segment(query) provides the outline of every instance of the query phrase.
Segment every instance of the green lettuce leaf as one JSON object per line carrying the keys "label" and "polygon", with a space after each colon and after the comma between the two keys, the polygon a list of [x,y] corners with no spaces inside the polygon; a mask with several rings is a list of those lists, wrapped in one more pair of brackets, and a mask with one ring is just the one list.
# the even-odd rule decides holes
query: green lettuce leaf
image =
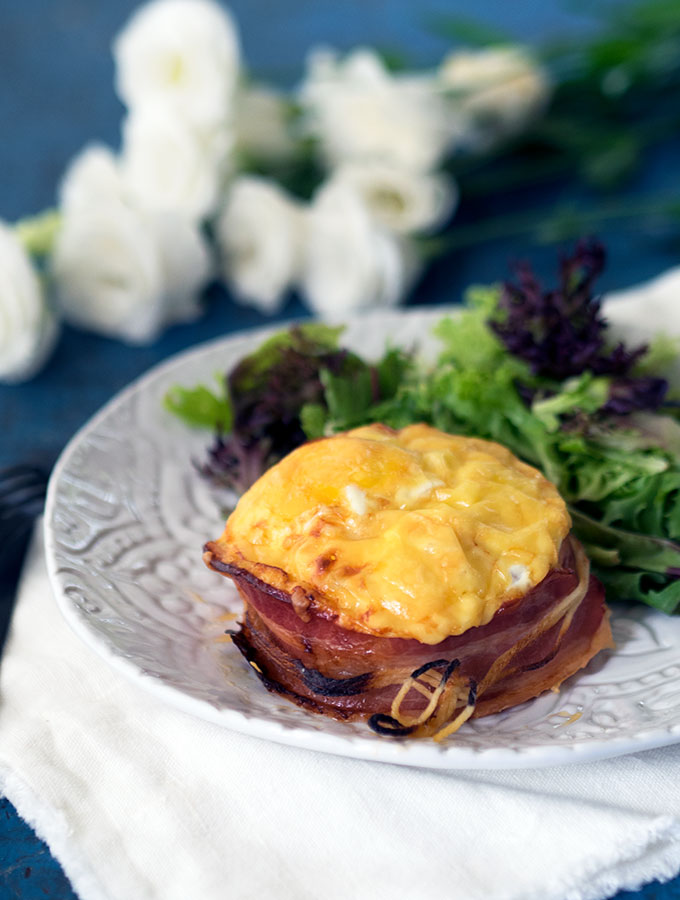
{"label": "green lettuce leaf", "polygon": [[609,599],[614,599],[642,602],[670,614],[676,611],[680,602],[680,543],[645,534],[631,532],[604,524],[584,514],[576,509],[570,508],[575,534],[581,540],[597,574],[607,588]]}
{"label": "green lettuce leaf", "polygon": [[595,377],[591,372],[584,372],[580,376],[566,380],[559,390],[547,397],[534,399],[531,408],[532,413],[543,423],[548,431],[555,432],[559,429],[562,423],[561,417],[570,414],[595,412],[606,404],[609,394],[610,379],[605,377]]}
{"label": "green lettuce leaf", "polygon": [[163,401],[165,408],[192,427],[206,428],[215,431],[228,431],[231,427],[233,415],[231,405],[223,387],[215,392],[202,385],[190,389],[175,385],[166,392]]}
{"label": "green lettuce leaf", "polygon": [[322,323],[310,322],[299,324],[278,332],[262,343],[258,349],[241,360],[232,372],[231,391],[236,393],[251,391],[257,388],[261,382],[282,360],[286,349],[317,356],[337,350],[340,336],[344,330],[344,326],[330,326]]}

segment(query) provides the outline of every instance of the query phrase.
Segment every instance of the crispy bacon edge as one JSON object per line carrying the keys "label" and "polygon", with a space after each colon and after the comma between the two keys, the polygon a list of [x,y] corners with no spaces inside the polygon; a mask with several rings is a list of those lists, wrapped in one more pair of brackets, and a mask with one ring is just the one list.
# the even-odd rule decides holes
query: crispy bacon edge
{"label": "crispy bacon edge", "polygon": [[566,679],[587,665],[600,650],[614,646],[602,586],[589,571],[589,564],[579,543],[571,536],[563,542],[559,563],[542,582],[521,598],[498,610],[490,622],[433,645],[409,639],[373,635],[343,627],[316,594],[296,585],[289,591],[271,585],[242,567],[220,560],[218,544],[209,541],[204,548],[204,560],[209,567],[234,580],[244,602],[244,619],[239,629],[228,633],[266,688],[307,709],[339,719],[365,718],[376,733],[396,737],[432,737],[440,741],[458,729],[468,718],[486,716],[529,700],[548,690],[555,690]]}

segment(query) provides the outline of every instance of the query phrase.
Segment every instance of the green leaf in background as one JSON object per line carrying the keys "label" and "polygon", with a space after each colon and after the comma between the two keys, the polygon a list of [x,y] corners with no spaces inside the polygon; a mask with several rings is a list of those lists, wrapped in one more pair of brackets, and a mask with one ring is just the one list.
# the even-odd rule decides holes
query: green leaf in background
{"label": "green leaf in background", "polygon": [[397,73],[405,71],[413,67],[412,62],[407,54],[403,49],[394,47],[385,47],[377,46],[375,49],[384,65],[387,70],[392,73]]}
{"label": "green leaf in background", "polygon": [[515,40],[512,35],[494,25],[484,23],[461,16],[445,14],[430,14],[425,21],[425,27],[434,34],[445,39],[475,47],[482,47],[492,45],[514,44]]}
{"label": "green leaf in background", "polygon": [[[471,216],[467,223],[436,239],[440,252],[522,234],[535,241],[551,244],[591,231],[602,223],[619,223],[622,228],[641,230],[652,225],[676,237],[679,223],[677,200],[630,192],[625,203],[619,195],[616,204],[602,194],[625,188],[646,166],[655,165],[654,148],[665,147],[673,154],[680,129],[680,2],[676,0],[634,0],[625,3],[597,0],[581,3],[580,15],[591,22],[577,33],[545,40],[533,48],[552,86],[552,97],[544,113],[523,132],[484,153],[460,154],[447,163],[460,186],[464,209],[473,210],[475,197],[501,198],[523,188],[546,187],[544,201],[514,214]],[[482,23],[444,15],[429,18],[425,26],[457,45],[462,43],[474,48],[527,42],[524,34],[502,34]],[[631,216],[631,205],[637,205],[641,213]],[[577,197],[571,204],[554,198]]]}
{"label": "green leaf in background", "polygon": [[586,182],[603,189],[614,187],[632,175],[640,162],[643,147],[638,136],[629,132],[623,131],[617,134],[613,132],[606,136],[606,140],[594,143],[587,149],[580,167],[582,176]]}
{"label": "green leaf in background", "polygon": [[223,390],[222,395],[214,393],[204,386],[200,385],[193,388],[186,388],[176,385],[169,389],[163,400],[165,408],[191,426],[210,429],[214,431],[228,432],[232,423],[232,413],[231,406]]}
{"label": "green leaf in background", "polygon": [[21,219],[15,226],[17,236],[29,254],[35,257],[47,257],[52,252],[61,223],[62,217],[59,209],[47,209],[41,213]]}

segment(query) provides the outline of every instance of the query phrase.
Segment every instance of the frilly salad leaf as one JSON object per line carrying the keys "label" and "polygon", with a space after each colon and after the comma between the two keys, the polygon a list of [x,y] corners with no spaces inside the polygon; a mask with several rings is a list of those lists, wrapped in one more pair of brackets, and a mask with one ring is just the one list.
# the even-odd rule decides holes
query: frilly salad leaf
{"label": "frilly salad leaf", "polygon": [[261,391],[273,374],[288,360],[297,357],[308,359],[317,359],[325,354],[331,354],[337,351],[340,336],[344,330],[344,326],[330,326],[320,323],[311,322],[302,324],[276,333],[269,338],[254,352],[241,360],[228,376],[231,391],[239,396],[249,392]]}
{"label": "frilly salad leaf", "polygon": [[586,516],[578,510],[571,510],[574,528],[607,590],[609,600],[617,598],[639,600],[668,614],[675,612],[680,604],[680,544],[651,535],[631,532],[609,526]]}
{"label": "frilly salad leaf", "polygon": [[[315,324],[289,329],[271,338],[227,374],[224,396],[209,400],[207,389],[173,389],[165,405],[186,420],[215,427],[218,432],[201,472],[214,481],[241,492],[269,466],[304,441],[378,420],[396,428],[423,421],[443,430],[495,440],[540,469],[555,483],[569,505],[576,533],[586,544],[595,569],[609,590],[610,599],[638,600],[671,613],[680,606],[680,430],[674,406],[664,406],[668,383],[659,375],[665,363],[674,361],[668,340],[632,349],[611,340],[593,285],[604,264],[604,250],[596,241],[581,242],[573,255],[561,261],[558,288],[545,292],[527,265],[519,267],[517,282],[470,289],[461,313],[442,320],[435,329],[443,347],[434,367],[417,363],[413,354],[392,347],[373,364],[338,346],[340,330]],[[231,432],[227,431],[227,408],[232,412]]]}
{"label": "frilly salad leaf", "polygon": [[233,423],[229,434],[219,431],[212,446],[208,449],[208,459],[201,468],[203,474],[217,484],[241,492],[245,491],[268,467],[305,441],[306,435],[301,424],[300,413],[304,405],[323,403],[324,389],[321,377],[326,372],[346,376],[363,363],[347,351],[337,347],[341,329],[310,322],[276,334],[263,343],[255,352],[242,359],[226,376],[226,390],[233,412]]}
{"label": "frilly salad leaf", "polygon": [[214,430],[227,431],[231,428],[232,420],[232,409],[222,384],[214,392],[202,385],[189,389],[177,385],[172,387],[164,397],[164,404],[166,409],[183,420],[187,424],[194,427],[207,428]]}
{"label": "frilly salad leaf", "polygon": [[349,374],[337,374],[327,369],[321,372],[320,378],[324,388],[324,403],[315,406],[324,411],[324,418],[319,417],[312,425],[310,406],[302,408],[303,420],[312,426],[312,430],[307,432],[308,437],[317,437],[330,431],[343,431],[366,423],[368,410],[378,408],[393,398],[403,383],[407,372],[413,364],[409,355],[398,349],[389,349],[383,358],[373,365],[356,364]]}
{"label": "frilly salad leaf", "polygon": [[649,374],[636,373],[635,368],[648,353],[646,345],[629,350],[620,342],[613,344],[608,341],[607,324],[601,312],[601,299],[593,293],[593,284],[605,265],[605,248],[597,240],[579,242],[573,255],[561,259],[559,287],[545,291],[526,262],[516,267],[517,282],[506,282],[502,285],[495,310],[491,312],[489,323],[510,354],[526,361],[534,374],[544,380],[548,389],[550,380],[563,384],[562,391],[571,385],[571,379],[589,373],[593,376],[609,376],[607,400],[599,406],[604,412],[623,415],[637,409],[651,410],[659,408],[663,403],[668,386],[665,380]]}
{"label": "frilly salad leaf", "polygon": [[609,381],[605,378],[595,376],[590,372],[583,372],[580,376],[567,379],[564,383],[560,391],[545,397],[536,396],[531,404],[531,411],[549,432],[555,432],[562,426],[561,417],[570,414],[584,414],[595,413],[607,403],[609,395]]}
{"label": "frilly salad leaf", "polygon": [[[216,485],[241,493],[247,489],[266,469],[309,438],[324,435],[329,418],[347,428],[360,423],[367,408],[393,394],[410,364],[409,355],[400,350],[389,350],[378,364],[369,364],[337,344],[343,328],[307,322],[274,334],[253,353],[245,357],[225,376],[222,399],[202,385],[192,389],[174,388],[165,396],[165,407],[190,424],[209,427],[216,431],[215,438],[198,470]],[[219,410],[229,410],[229,417]]]}

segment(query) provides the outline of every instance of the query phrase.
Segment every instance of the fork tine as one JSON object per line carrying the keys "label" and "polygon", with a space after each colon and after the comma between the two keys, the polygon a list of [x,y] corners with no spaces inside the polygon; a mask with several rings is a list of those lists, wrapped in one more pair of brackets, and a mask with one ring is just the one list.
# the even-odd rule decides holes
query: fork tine
{"label": "fork tine", "polygon": [[30,488],[45,490],[47,479],[44,473],[37,469],[26,467],[13,467],[9,469],[0,470],[0,499],[5,498],[11,498],[13,492],[19,492],[23,489]]}
{"label": "fork tine", "polygon": [[4,543],[16,533],[23,535],[35,518],[43,511],[47,479],[45,473],[33,466],[18,465],[0,469],[0,526],[2,530],[0,536]]}
{"label": "fork tine", "polygon": [[47,482],[45,476],[37,472],[24,471],[26,472],[13,472],[9,474],[4,474],[0,473],[0,489],[5,490],[9,490],[14,486],[19,486],[25,484],[38,484],[43,485]]}
{"label": "fork tine", "polygon": [[32,521],[42,513],[43,509],[43,501],[36,501],[30,506],[17,507],[13,509],[3,508],[0,505],[0,541],[17,526],[25,521]]}
{"label": "fork tine", "polygon": [[46,481],[46,475],[44,470],[32,465],[19,464],[17,465],[0,468],[0,482],[8,481],[13,478],[20,477],[29,476],[37,480]]}
{"label": "fork tine", "polygon": [[0,478],[0,494],[8,494],[15,490],[19,490],[24,487],[30,487],[35,486],[43,488],[46,486],[46,480],[37,478],[36,476],[27,476],[21,477],[13,477],[9,479],[4,479]]}
{"label": "fork tine", "polygon": [[0,485],[0,506],[19,506],[34,499],[38,499],[44,497],[45,491],[45,485],[36,483],[26,484],[13,486],[4,491]]}
{"label": "fork tine", "polygon": [[20,477],[29,476],[36,479],[44,480],[46,476],[45,471],[35,466],[25,465],[24,464],[7,467],[0,467],[0,481],[9,480],[13,478]]}
{"label": "fork tine", "polygon": [[26,518],[19,527],[13,529],[10,535],[4,542],[0,542],[0,575],[4,573],[6,568],[16,564],[24,548],[31,530],[33,519]]}
{"label": "fork tine", "polygon": [[5,475],[9,475],[16,472],[23,472],[30,471],[44,476],[44,470],[38,466],[31,464],[19,463],[9,466],[0,467],[0,477],[4,477]]}

